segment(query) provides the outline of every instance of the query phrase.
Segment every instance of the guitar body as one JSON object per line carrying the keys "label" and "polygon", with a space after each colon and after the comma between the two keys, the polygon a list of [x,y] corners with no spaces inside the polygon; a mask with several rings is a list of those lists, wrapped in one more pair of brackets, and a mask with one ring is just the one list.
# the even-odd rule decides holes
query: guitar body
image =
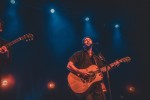
{"label": "guitar body", "polygon": [[[87,79],[84,79],[78,75],[74,74],[75,73],[70,72],[68,76],[68,82],[70,87],[73,92],[77,93],[81,94],[79,93],[84,93],[90,88],[93,83],[97,82],[102,80],[102,74],[98,73],[95,74],[91,76]],[[99,69],[98,68],[96,65],[93,65],[89,66],[89,67],[85,69],[81,69],[84,70],[85,70],[90,73],[95,72]]]}

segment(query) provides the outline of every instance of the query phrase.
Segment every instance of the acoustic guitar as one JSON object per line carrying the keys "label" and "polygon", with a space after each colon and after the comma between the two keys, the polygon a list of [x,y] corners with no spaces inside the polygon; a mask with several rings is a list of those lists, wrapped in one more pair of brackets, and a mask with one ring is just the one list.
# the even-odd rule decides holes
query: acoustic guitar
{"label": "acoustic guitar", "polygon": [[[84,69],[81,69],[86,71],[90,74],[87,76],[86,77],[81,75],[70,72],[68,75],[68,82],[69,86],[74,93],[81,94],[86,92],[95,82],[102,81],[103,77],[102,79],[102,72],[105,72],[106,70],[106,66],[102,67],[103,68],[98,68],[98,66],[94,65],[89,66],[88,68]],[[128,62],[132,59],[129,57],[125,57],[120,59],[115,61],[115,62],[111,63],[108,68],[109,68],[109,70],[117,66],[116,64],[116,61],[120,62],[119,63],[119,64],[123,62]],[[102,87],[102,89],[106,89],[103,83],[101,83]],[[104,90],[102,91],[107,91],[105,90]]]}

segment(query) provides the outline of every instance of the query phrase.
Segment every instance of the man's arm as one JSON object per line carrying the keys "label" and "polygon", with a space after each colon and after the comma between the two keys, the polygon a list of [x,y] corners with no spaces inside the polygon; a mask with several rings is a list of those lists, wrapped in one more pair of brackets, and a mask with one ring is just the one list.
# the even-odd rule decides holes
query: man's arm
{"label": "man's arm", "polygon": [[78,69],[74,64],[72,61],[69,61],[67,65],[67,67],[71,72],[83,75],[85,76],[88,75],[88,71],[87,73],[84,69]]}
{"label": "man's arm", "polygon": [[75,66],[73,62],[71,61],[69,61],[67,65],[67,68],[72,72],[78,73],[79,71],[80,70],[76,67]]}

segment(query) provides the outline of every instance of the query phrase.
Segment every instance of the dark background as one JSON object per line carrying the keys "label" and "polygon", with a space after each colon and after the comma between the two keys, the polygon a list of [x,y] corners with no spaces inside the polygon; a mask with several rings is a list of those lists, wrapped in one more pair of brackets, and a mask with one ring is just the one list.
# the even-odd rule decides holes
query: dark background
{"label": "dark background", "polygon": [[[30,32],[34,34],[34,41],[28,42],[21,42],[17,44],[12,47],[12,62],[11,66],[2,69],[6,75],[9,74],[13,75],[15,79],[15,85],[11,88],[7,90],[1,90],[1,100],[53,100],[51,99],[60,100],[70,100],[74,97],[69,90],[67,83],[67,76],[69,72],[66,68],[67,63],[70,56],[76,51],[82,49],[81,41],[84,35],[83,28],[84,28],[83,21],[83,16],[90,15],[92,18],[91,22],[96,32],[96,39],[100,44],[98,50],[102,52],[108,62],[112,62],[117,59],[127,56],[130,56],[132,59],[130,63],[126,64],[121,64],[120,67],[110,71],[110,80],[111,84],[112,96],[113,100],[146,100],[150,99],[149,94],[149,70],[150,64],[149,60],[150,58],[149,49],[150,41],[149,43],[150,23],[150,13],[149,15],[150,4],[148,0],[111,0],[113,1],[105,0],[60,0],[18,0],[14,6],[7,0],[0,0],[0,19],[2,19],[4,23],[4,31],[0,36],[10,41],[15,39],[18,37]],[[54,27],[48,26],[51,21],[49,17],[50,14],[49,9],[52,7],[57,8],[57,11],[60,12],[63,17],[69,21],[74,30],[72,30],[74,34],[66,36],[60,32],[57,33],[56,38],[52,36],[52,28],[58,29],[57,25]],[[120,30],[126,45],[122,45],[123,49],[117,48],[114,50],[112,45],[113,29],[113,24],[120,22]],[[131,95],[127,93],[126,88],[129,85],[133,85],[136,89],[136,93]],[[47,84],[49,81],[53,81],[57,84],[55,90],[51,90],[47,89]],[[55,39],[59,42],[47,41],[50,39]]]}

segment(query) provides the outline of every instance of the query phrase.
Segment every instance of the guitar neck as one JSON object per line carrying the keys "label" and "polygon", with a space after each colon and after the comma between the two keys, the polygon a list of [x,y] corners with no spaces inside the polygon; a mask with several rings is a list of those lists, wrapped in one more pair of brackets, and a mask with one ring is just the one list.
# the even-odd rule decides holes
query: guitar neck
{"label": "guitar neck", "polygon": [[117,66],[115,64],[115,62],[112,63],[108,65],[111,67]]}
{"label": "guitar neck", "polygon": [[[107,71],[107,67],[108,69],[109,70],[115,67],[116,66],[117,66],[115,62],[117,61],[114,62],[108,65],[101,68],[100,67],[100,71],[105,72]],[[123,61],[120,60],[116,60],[120,63]]]}
{"label": "guitar neck", "polygon": [[[106,70],[106,66],[104,67],[103,67],[93,72],[96,74],[102,71],[102,73],[105,68]],[[116,67],[115,62],[112,63],[107,66],[111,66],[109,67],[110,69],[113,68],[115,65]],[[121,62],[120,60],[119,62]]]}
{"label": "guitar neck", "polygon": [[18,38],[6,44],[5,45],[7,48],[17,43],[23,39],[20,38]]}
{"label": "guitar neck", "polygon": [[128,62],[132,59],[130,57],[127,57],[117,60],[109,65],[112,69],[114,67],[117,66],[116,61],[120,63],[124,62]]}

